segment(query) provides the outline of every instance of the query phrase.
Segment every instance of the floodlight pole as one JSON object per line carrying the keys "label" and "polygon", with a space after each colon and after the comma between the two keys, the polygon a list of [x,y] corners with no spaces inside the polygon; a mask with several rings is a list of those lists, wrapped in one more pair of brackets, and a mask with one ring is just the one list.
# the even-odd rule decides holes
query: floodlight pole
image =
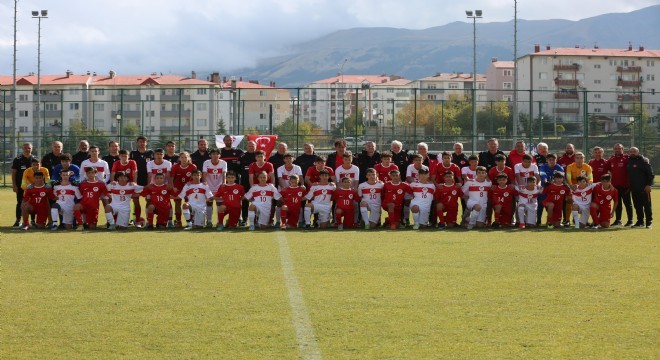
{"label": "floodlight pole", "polygon": [[35,143],[35,147],[37,151],[41,151],[41,144],[43,139],[38,138],[39,133],[40,107],[40,97],[41,93],[40,88],[40,66],[41,62],[40,58],[41,52],[40,53],[41,33],[41,20],[48,17],[48,10],[43,10],[39,11],[32,11],[32,18],[38,19],[38,48],[37,81],[37,88],[36,121],[34,121],[34,131],[33,131]]}
{"label": "floodlight pole", "polygon": [[477,148],[477,111],[476,104],[477,86],[477,82],[476,77],[477,77],[476,54],[476,18],[482,18],[482,10],[466,10],[467,19],[468,18],[473,20],[473,75],[472,98],[472,110],[473,124],[472,128],[473,132],[472,137],[472,152],[476,154]]}

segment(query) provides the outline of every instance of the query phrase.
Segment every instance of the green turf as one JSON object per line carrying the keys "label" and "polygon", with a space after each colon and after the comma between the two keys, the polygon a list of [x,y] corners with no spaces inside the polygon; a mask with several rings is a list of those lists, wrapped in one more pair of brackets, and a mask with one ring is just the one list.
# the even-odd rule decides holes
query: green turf
{"label": "green turf", "polygon": [[[413,358],[656,358],[660,357],[658,234],[657,229],[482,231],[287,231],[283,237],[274,231],[221,233],[210,231],[57,232],[35,231],[24,233],[4,227],[0,235],[0,358],[176,358],[287,359],[300,357],[280,251],[280,240],[289,246],[295,272],[323,358]],[[0,190],[0,201],[11,205],[0,209],[5,226],[13,220],[10,190]],[[656,215],[660,201],[657,189],[654,195]]]}

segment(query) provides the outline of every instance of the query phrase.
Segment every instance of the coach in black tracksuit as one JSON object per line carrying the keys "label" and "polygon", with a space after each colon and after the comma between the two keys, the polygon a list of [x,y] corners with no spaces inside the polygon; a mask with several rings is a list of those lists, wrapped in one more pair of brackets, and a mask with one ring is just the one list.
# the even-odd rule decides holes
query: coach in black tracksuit
{"label": "coach in black tracksuit", "polygon": [[[628,174],[630,182],[630,191],[637,217],[637,220],[633,227],[644,227],[651,228],[652,220],[651,185],[653,185],[654,177],[653,169],[643,156],[641,156],[637,148],[631,147],[628,164]],[[643,223],[646,218],[646,224]]]}

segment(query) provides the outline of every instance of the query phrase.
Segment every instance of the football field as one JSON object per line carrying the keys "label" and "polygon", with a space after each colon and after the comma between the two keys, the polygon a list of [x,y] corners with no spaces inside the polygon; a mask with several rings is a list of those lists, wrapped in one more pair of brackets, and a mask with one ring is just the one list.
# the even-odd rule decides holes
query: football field
{"label": "football field", "polygon": [[[11,190],[1,189],[0,246],[0,359],[179,358],[268,359],[422,359],[455,358],[487,359],[510,358],[660,358],[660,223],[653,229],[432,231],[337,230],[231,232],[203,231],[27,231],[12,230],[14,200]],[[660,217],[660,188],[654,190],[654,213]]]}

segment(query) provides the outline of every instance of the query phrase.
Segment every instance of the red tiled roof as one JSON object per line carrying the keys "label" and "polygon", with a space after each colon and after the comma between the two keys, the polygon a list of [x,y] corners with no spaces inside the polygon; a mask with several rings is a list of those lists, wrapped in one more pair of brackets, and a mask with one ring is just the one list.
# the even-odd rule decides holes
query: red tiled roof
{"label": "red tiled roof", "polygon": [[[277,89],[275,88],[267,85],[251,83],[251,82],[240,81],[236,81],[235,84],[235,88],[244,89]],[[223,89],[230,89],[232,88],[232,84],[231,80],[226,82],[222,84]]]}
{"label": "red tiled roof", "polygon": [[514,62],[512,61],[495,61],[497,62],[493,62],[494,67],[497,68],[513,68],[514,66]]}
{"label": "red tiled roof", "polygon": [[176,75],[116,75],[113,77],[109,76],[95,76],[93,79],[93,85],[98,86],[111,86],[109,85],[118,86],[137,86],[150,84],[157,85],[215,85],[214,83],[207,81],[198,79],[194,79]]}
{"label": "red tiled roof", "polygon": [[535,53],[531,53],[527,55],[541,55],[552,56],[556,55],[563,56],[592,56],[615,57],[660,57],[660,50],[647,50],[639,51],[639,49],[634,49],[630,50],[626,49],[610,49],[578,48],[552,48],[549,50],[545,50]]}
{"label": "red tiled roof", "polygon": [[390,80],[390,76],[368,75],[342,75],[320,80],[313,82],[313,84],[329,84],[340,83],[359,84],[365,82],[365,81],[372,84],[380,84],[386,82]]}
{"label": "red tiled roof", "polygon": [[[40,75],[40,81],[41,85],[82,85],[87,83],[90,78],[90,75],[76,75],[72,74],[68,76],[66,75]],[[23,76],[17,77],[17,85],[36,85],[38,82],[37,75],[29,75],[27,76]]]}
{"label": "red tiled roof", "polygon": [[377,84],[375,85],[382,86],[404,86],[409,84],[413,81],[406,79],[398,79],[396,80],[388,81],[384,83]]}
{"label": "red tiled roof", "polygon": [[[440,73],[433,76],[428,77],[420,79],[422,81],[465,81],[469,82],[473,81],[472,74],[466,74],[444,73]],[[486,81],[487,77],[482,74],[476,74],[477,81]]]}

